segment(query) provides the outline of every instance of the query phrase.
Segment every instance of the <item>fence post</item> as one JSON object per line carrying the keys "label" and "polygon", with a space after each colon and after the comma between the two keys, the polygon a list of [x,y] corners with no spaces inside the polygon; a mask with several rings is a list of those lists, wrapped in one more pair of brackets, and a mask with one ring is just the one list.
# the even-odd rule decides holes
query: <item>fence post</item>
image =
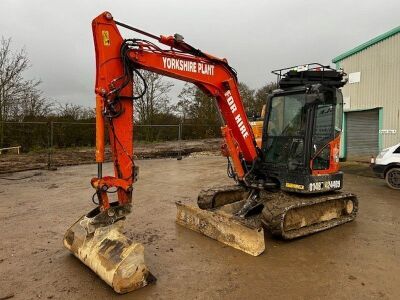
{"label": "fence post", "polygon": [[50,144],[51,148],[53,148],[54,138],[54,124],[52,120],[51,122],[51,138],[50,142],[51,140]]}
{"label": "fence post", "polygon": [[48,159],[47,166],[49,170],[54,170],[58,169],[56,167],[52,167],[52,157],[53,141],[53,137],[54,131],[53,127],[54,125],[53,121],[51,121],[47,123],[48,127]]}
{"label": "fence post", "polygon": [[181,146],[182,140],[182,123],[179,123],[178,128],[178,153],[177,160],[182,160],[182,144]]}
{"label": "fence post", "polygon": [[50,145],[50,131],[51,133],[50,126],[51,128],[50,122],[47,122],[47,153],[47,169],[50,169],[51,164],[51,160]]}
{"label": "fence post", "polygon": [[51,167],[51,122],[47,122],[47,169],[50,169]]}
{"label": "fence post", "polygon": [[4,140],[4,120],[1,120],[0,123],[0,147],[1,149],[4,145],[3,146]]}

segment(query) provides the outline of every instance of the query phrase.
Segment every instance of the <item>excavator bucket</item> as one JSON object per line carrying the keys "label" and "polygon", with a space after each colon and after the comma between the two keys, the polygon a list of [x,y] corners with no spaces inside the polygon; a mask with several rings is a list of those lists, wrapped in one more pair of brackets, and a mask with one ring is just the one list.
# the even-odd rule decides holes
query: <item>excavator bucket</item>
{"label": "excavator bucket", "polygon": [[117,222],[107,226],[95,228],[91,228],[90,223],[90,218],[83,216],[68,229],[64,237],[64,246],[69,250],[80,260],[92,270],[118,293],[126,293],[141,288],[154,281],[155,277],[149,272],[144,260],[144,248],[142,244],[133,242],[122,233],[123,229],[123,219]]}
{"label": "excavator bucket", "polygon": [[240,201],[233,203],[224,205],[218,208],[212,209],[201,209],[195,205],[181,202],[176,202],[177,210],[176,222],[180,225],[205,235],[220,242],[254,256],[257,256],[264,252],[265,248],[264,232],[259,217],[243,219],[237,217],[233,214],[242,207],[244,201]]}

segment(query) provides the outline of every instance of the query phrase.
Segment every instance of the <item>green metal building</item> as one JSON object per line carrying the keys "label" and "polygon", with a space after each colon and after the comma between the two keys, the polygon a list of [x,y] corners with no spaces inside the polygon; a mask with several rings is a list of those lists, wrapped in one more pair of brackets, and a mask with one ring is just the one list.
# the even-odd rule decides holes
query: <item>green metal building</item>
{"label": "green metal building", "polygon": [[336,57],[332,61],[337,68],[341,68],[348,74],[349,82],[342,90],[344,99],[344,111],[341,158],[350,159],[366,159],[376,154],[384,148],[400,143],[400,26],[393,29],[370,40]]}

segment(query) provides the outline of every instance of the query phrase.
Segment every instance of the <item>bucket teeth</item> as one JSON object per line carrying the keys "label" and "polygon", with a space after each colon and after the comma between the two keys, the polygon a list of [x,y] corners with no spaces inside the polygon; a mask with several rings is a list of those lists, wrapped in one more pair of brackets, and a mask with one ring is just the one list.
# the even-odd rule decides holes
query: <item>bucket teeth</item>
{"label": "bucket teeth", "polygon": [[83,216],[67,231],[64,237],[64,246],[69,250],[80,260],[91,269],[118,293],[126,293],[141,288],[154,281],[155,277],[150,273],[144,261],[144,248],[142,244],[133,242],[123,234],[123,221],[119,221],[111,225],[88,230],[89,217]]}

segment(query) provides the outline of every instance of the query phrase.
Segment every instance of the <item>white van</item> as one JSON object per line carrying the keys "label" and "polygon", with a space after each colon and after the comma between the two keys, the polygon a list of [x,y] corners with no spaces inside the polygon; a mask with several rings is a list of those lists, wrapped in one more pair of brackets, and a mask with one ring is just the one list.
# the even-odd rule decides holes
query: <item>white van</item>
{"label": "white van", "polygon": [[376,158],[371,158],[371,166],[373,171],[377,177],[385,179],[388,186],[394,189],[400,189],[400,143],[393,146],[382,150]]}

